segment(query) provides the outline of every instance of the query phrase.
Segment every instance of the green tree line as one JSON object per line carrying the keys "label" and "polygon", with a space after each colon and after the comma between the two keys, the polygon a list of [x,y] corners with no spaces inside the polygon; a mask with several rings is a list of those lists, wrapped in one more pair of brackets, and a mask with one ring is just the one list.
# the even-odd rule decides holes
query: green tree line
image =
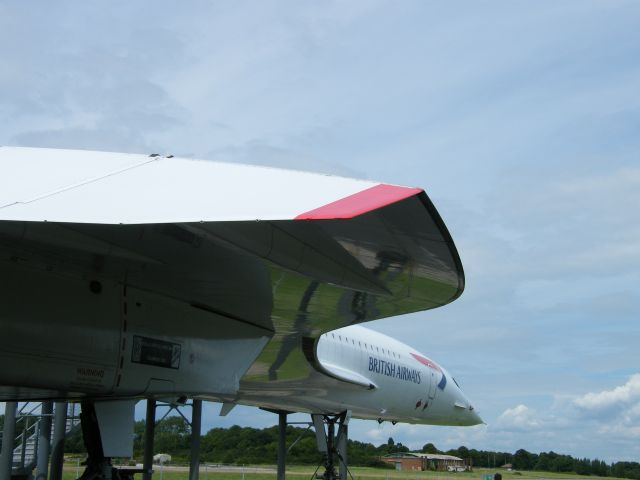
{"label": "green tree line", "polygon": [[559,454],[552,451],[548,452],[542,452],[538,454],[529,452],[523,449],[519,449],[515,453],[487,451],[483,450],[469,449],[464,446],[444,452],[440,452],[431,444],[426,444],[421,451],[429,453],[444,453],[471,460],[473,466],[480,467],[497,468],[510,462],[515,470],[529,470],[553,472],[571,472],[581,475],[587,475],[610,476],[640,480],[640,464],[636,462],[617,462],[610,464],[598,459],[576,458],[569,455]]}
{"label": "green tree line", "polygon": [[[200,461],[210,463],[235,464],[256,464],[275,463],[277,456],[278,426],[261,429],[234,426],[230,428],[213,428],[201,437]],[[187,462],[189,458],[191,430],[184,418],[175,416],[167,418],[155,426],[154,453],[166,453],[172,456],[172,462]],[[287,445],[296,444],[288,454],[287,461],[292,464],[314,465],[321,461],[322,457],[317,448],[315,433],[311,430],[287,426]],[[391,441],[377,447],[371,444],[352,440],[348,442],[349,464],[364,466],[388,466],[378,458],[390,453],[410,451],[406,446]],[[136,421],[134,428],[134,458],[141,459],[143,454],[145,421]],[[84,453],[84,448],[81,430],[77,429],[65,441],[65,453]]]}
{"label": "green tree line", "polygon": [[[443,453],[470,460],[473,467],[497,468],[508,463],[512,464],[514,469],[524,471],[529,470],[553,472],[573,472],[580,475],[610,476],[640,480],[640,462],[615,462],[610,464],[598,459],[576,458],[551,451],[537,454],[520,449],[513,453],[496,451],[469,449],[463,446],[441,452],[433,443],[426,443],[420,451],[424,453]],[[277,426],[262,429],[234,426],[230,428],[213,428],[201,437],[201,461],[209,463],[238,464],[272,464],[276,462],[277,454],[278,430]],[[187,422],[180,416],[166,418],[156,426],[155,435],[154,453],[167,453],[171,455],[174,463],[187,463],[189,458],[191,429]],[[287,446],[295,444],[288,454],[288,462],[292,464],[316,465],[323,459],[318,451],[314,431],[288,425],[287,430]],[[348,440],[349,463],[356,466],[389,466],[378,459],[382,456],[393,453],[408,452],[409,448],[389,438],[387,442],[377,446],[355,440]],[[145,421],[134,422],[134,457],[141,462],[144,445]],[[85,454],[81,431],[78,427],[65,441],[65,453]],[[0,427],[4,418],[0,414]]]}

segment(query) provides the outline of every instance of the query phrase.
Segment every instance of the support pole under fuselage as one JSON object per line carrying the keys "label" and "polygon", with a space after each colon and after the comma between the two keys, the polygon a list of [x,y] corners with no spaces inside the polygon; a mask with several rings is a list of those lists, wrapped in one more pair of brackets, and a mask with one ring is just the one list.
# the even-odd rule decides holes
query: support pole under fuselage
{"label": "support pole under fuselage", "polygon": [[13,450],[15,434],[17,407],[17,402],[5,402],[5,416],[4,420],[2,448],[0,454],[0,480],[10,480],[13,463]]}
{"label": "support pole under fuselage", "polygon": [[51,449],[50,476],[49,476],[50,480],[62,480],[62,472],[64,453],[64,441],[66,433],[67,417],[67,402],[56,402],[55,405],[53,427],[53,439]]}
{"label": "support pole under fuselage", "polygon": [[327,451],[325,459],[325,465],[324,480],[335,480],[335,468],[334,464],[335,446],[335,419],[327,415]]}
{"label": "support pole under fuselage", "polygon": [[40,426],[37,456],[36,480],[47,480],[48,474],[49,456],[50,452],[51,430],[53,407],[53,401],[46,401],[42,403]]}
{"label": "support pole under fuselage", "polygon": [[337,449],[339,457],[339,475],[341,480],[347,480],[348,470],[347,446],[348,434],[348,425],[342,424],[339,430],[339,436],[337,445]]}
{"label": "support pole under fuselage", "polygon": [[202,404],[202,400],[198,400],[194,399],[192,406],[191,431],[191,454],[189,476],[189,480],[198,480],[199,474],[199,464],[200,444],[201,426]]}
{"label": "support pole under fuselage", "polygon": [[143,480],[151,480],[153,471],[153,457],[154,445],[155,425],[156,403],[156,399],[147,399],[145,424],[144,443],[143,466],[144,471],[143,474]]}
{"label": "support pole under fuselage", "polygon": [[285,480],[286,460],[286,438],[287,416],[287,412],[281,411],[277,413],[279,418],[278,439],[278,447],[277,470],[277,480]]}

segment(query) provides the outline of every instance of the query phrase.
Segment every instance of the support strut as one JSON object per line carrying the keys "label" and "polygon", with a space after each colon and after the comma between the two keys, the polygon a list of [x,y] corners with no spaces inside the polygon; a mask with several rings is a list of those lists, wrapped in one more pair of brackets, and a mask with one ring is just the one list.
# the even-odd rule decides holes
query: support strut
{"label": "support strut", "polygon": [[143,461],[143,480],[151,480],[153,471],[153,455],[154,445],[155,425],[156,403],[156,399],[147,399],[146,410],[144,446]]}
{"label": "support strut", "polygon": [[50,480],[62,480],[62,475],[64,452],[64,445],[66,432],[67,418],[67,408],[68,404],[65,402],[56,402],[55,406],[53,424],[53,439],[51,447],[50,476],[49,476]]}
{"label": "support strut", "polygon": [[[348,469],[347,458],[348,423],[350,418],[350,412],[342,412],[341,414],[335,415],[312,415],[312,419],[316,430],[316,434],[319,450],[324,453],[324,472],[320,478],[324,480],[346,480],[349,473]],[[336,471],[336,465],[335,460],[338,457],[339,475]],[[336,433],[336,423],[338,427],[338,431]]]}
{"label": "support strut", "polygon": [[3,436],[2,449],[0,455],[0,480],[10,480],[11,476],[13,459],[13,451],[15,435],[16,418],[17,410],[17,402],[9,401],[5,403],[5,414],[3,432]]}
{"label": "support strut", "polygon": [[287,412],[283,411],[278,412],[279,419],[278,438],[278,446],[277,469],[277,480],[285,480],[286,458],[286,438],[287,416]]}
{"label": "support strut", "polygon": [[37,458],[36,476],[36,480],[47,480],[48,476],[48,470],[50,450],[51,430],[53,407],[53,401],[46,401],[42,403],[42,416],[40,425],[41,427],[39,432]]}
{"label": "support strut", "polygon": [[113,476],[113,469],[110,458],[104,456],[99,424],[93,402],[83,401],[82,403],[80,417],[84,444],[88,455],[86,461],[84,462],[86,466],[85,470],[78,480],[112,480]]}
{"label": "support strut", "polygon": [[348,429],[348,424],[343,422],[340,426],[338,435],[337,440],[337,452],[339,460],[339,475],[341,480],[347,480],[348,470],[347,451]]}
{"label": "support strut", "polygon": [[202,400],[193,399],[192,404],[191,435],[191,452],[189,476],[189,480],[198,480],[199,474],[200,439],[201,431]]}

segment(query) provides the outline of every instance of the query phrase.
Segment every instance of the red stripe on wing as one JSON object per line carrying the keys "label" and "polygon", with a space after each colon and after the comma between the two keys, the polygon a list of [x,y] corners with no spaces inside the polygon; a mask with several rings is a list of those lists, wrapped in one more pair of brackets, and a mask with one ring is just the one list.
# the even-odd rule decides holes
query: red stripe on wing
{"label": "red stripe on wing", "polygon": [[349,219],[419,194],[423,192],[423,189],[396,186],[384,184],[380,184],[310,211],[301,214],[295,217],[295,220],[347,219]]}

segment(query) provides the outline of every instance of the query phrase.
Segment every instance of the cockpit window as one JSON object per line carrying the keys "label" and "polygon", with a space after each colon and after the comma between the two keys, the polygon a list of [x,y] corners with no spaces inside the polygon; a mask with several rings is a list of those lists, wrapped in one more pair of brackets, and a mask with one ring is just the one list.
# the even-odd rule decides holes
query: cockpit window
{"label": "cockpit window", "polygon": [[458,388],[461,389],[460,385],[458,383],[454,377],[452,377],[452,379]]}

